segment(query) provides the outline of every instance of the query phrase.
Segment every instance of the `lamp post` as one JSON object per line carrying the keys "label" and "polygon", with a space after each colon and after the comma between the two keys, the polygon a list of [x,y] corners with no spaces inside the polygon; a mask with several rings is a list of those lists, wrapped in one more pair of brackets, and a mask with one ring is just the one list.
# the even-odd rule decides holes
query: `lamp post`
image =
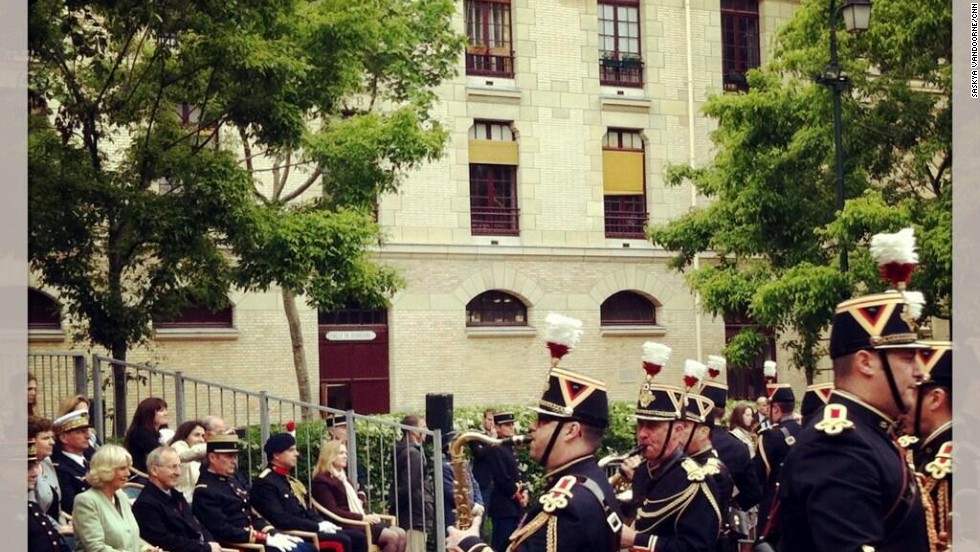
{"label": "lamp post", "polygon": [[[830,0],[829,15],[830,49],[830,61],[823,74],[816,78],[817,82],[830,88],[833,94],[833,119],[834,129],[836,202],[838,210],[843,211],[845,203],[843,168],[842,126],[841,113],[841,94],[850,87],[850,79],[842,73],[838,56],[838,46],[836,33],[838,15],[843,16],[847,31],[856,34],[867,30],[870,22],[871,0],[847,0],[838,11],[835,0]],[[843,273],[848,271],[847,243],[840,243],[840,268]]]}

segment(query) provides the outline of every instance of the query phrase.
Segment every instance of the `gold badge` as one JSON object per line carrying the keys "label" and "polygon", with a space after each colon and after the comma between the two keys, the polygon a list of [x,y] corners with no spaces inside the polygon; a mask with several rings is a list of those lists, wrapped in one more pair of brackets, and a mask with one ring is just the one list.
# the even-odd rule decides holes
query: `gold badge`
{"label": "gold badge", "polygon": [[566,475],[560,479],[550,491],[539,498],[539,502],[543,505],[543,510],[548,513],[552,513],[556,510],[566,508],[572,495],[572,489],[577,481],[576,476]]}
{"label": "gold badge", "polygon": [[649,389],[643,389],[640,394],[639,398],[639,402],[642,408],[646,408],[653,402],[655,397]]}
{"label": "gold badge", "polygon": [[832,404],[825,407],[823,419],[815,425],[815,429],[823,432],[829,435],[835,435],[839,434],[845,429],[850,429],[855,427],[853,422],[847,419],[847,410],[846,406],[838,404]]}

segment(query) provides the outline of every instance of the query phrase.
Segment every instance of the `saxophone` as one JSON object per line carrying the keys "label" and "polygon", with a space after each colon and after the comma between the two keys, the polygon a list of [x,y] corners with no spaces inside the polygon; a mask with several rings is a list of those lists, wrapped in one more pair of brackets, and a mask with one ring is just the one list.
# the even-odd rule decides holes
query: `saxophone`
{"label": "saxophone", "polygon": [[456,524],[459,529],[468,529],[472,525],[473,492],[470,482],[470,473],[469,464],[465,452],[467,444],[473,441],[492,446],[510,445],[517,446],[529,444],[531,440],[529,436],[519,435],[503,439],[492,438],[482,433],[474,431],[467,431],[456,436],[450,446],[451,465],[454,477],[453,490],[453,496],[456,512]]}

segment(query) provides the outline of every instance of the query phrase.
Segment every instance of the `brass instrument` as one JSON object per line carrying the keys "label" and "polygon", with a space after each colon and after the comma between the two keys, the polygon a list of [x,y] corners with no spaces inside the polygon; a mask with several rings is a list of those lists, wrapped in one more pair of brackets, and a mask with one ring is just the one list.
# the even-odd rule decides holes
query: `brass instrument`
{"label": "brass instrument", "polygon": [[639,445],[626,453],[619,455],[611,455],[601,458],[598,462],[599,467],[607,470],[611,463],[618,465],[617,472],[609,477],[609,483],[618,494],[629,489],[630,478],[624,473],[623,466],[632,459],[637,457],[644,449],[646,445]]}
{"label": "brass instrument", "polygon": [[468,529],[472,523],[473,492],[470,482],[470,475],[469,464],[465,453],[466,445],[471,442],[478,442],[486,445],[495,446],[507,445],[518,446],[529,444],[531,440],[529,436],[519,435],[503,439],[492,438],[482,433],[474,431],[467,431],[457,435],[451,444],[449,449],[454,480],[453,487],[453,497],[456,510],[456,524],[459,529]]}

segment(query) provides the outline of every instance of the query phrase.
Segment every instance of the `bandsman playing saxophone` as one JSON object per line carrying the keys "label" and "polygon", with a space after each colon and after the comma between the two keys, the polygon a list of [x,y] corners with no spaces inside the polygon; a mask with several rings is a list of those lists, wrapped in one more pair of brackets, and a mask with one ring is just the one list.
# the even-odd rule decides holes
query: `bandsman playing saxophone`
{"label": "bandsman playing saxophone", "polygon": [[[512,552],[597,552],[618,550],[622,526],[619,506],[612,488],[594,456],[608,424],[609,412],[606,388],[603,382],[554,366],[550,372],[547,387],[535,410],[538,414],[531,437],[530,456],[545,469],[548,487],[542,496],[532,502],[531,508],[516,531],[512,534],[506,550]],[[478,536],[479,518],[466,531],[450,526],[448,544],[452,549],[468,552],[493,552]]]}

